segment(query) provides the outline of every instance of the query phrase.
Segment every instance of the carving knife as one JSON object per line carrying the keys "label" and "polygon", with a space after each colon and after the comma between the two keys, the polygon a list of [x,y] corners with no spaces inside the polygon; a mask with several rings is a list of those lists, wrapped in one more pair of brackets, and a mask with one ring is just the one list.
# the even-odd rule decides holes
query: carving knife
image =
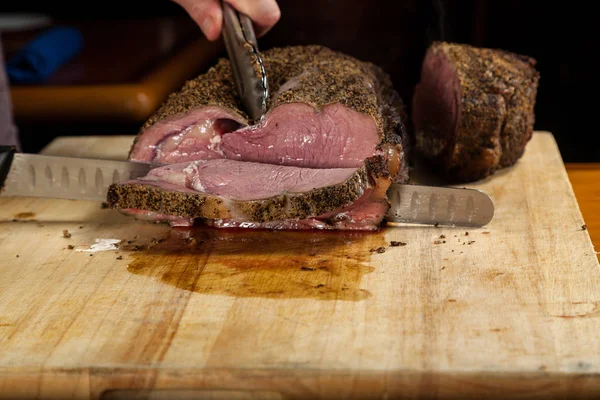
{"label": "carving knife", "polygon": [[259,121],[266,111],[269,92],[268,87],[267,74],[259,50],[251,19],[246,15],[239,12],[226,2],[222,0],[223,14],[223,37],[232,69],[236,89],[244,109],[253,122]]}
{"label": "carving knife", "polygon": [[[144,176],[152,169],[161,165],[135,162],[51,156],[21,153],[16,153],[14,147],[0,146],[0,197],[36,197],[79,200],[106,201],[107,192],[110,184]],[[480,227],[490,222],[494,214],[494,205],[490,197],[482,191],[471,189],[416,185],[410,184],[392,184],[387,193],[391,205],[386,217],[389,222],[416,224]]]}
{"label": "carving knife", "polygon": [[126,161],[99,160],[70,157],[63,157],[21,153],[16,153],[14,147],[8,146],[0,146],[0,197],[20,196],[80,200],[105,201],[109,185],[113,183],[145,176],[152,169],[161,165]]}

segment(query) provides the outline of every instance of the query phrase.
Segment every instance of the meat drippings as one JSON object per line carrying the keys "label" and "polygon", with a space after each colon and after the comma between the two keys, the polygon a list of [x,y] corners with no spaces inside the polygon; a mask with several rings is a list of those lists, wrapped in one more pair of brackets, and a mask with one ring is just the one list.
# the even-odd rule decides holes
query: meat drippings
{"label": "meat drippings", "polygon": [[212,229],[205,227],[170,229],[163,234],[154,229],[155,240],[140,238],[134,243],[122,246],[125,253],[134,245],[136,250],[125,254],[129,257],[127,271],[133,274],[155,279],[164,284],[195,293],[224,296],[281,299],[286,298],[312,298],[320,300],[351,301],[363,301],[372,296],[364,287],[363,278],[376,270],[370,265],[372,259],[380,256],[369,249],[387,246],[386,232],[315,232],[301,231],[273,232],[268,230]]}

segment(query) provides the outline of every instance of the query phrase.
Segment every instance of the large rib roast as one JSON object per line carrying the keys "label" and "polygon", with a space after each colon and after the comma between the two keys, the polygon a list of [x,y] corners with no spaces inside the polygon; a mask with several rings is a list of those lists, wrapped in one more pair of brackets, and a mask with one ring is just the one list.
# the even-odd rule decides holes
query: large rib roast
{"label": "large rib roast", "polygon": [[136,217],[188,226],[196,219],[216,227],[355,229],[377,229],[389,207],[385,192],[392,182],[407,182],[409,173],[405,153],[407,139],[402,118],[404,110],[401,98],[393,89],[389,77],[377,66],[320,46],[297,46],[265,50],[263,58],[269,81],[270,94],[267,113],[259,123],[250,125],[236,95],[229,61],[223,58],[206,73],[186,83],[180,91],[171,95],[141,129],[128,155],[131,160],[167,164],[143,178],[111,185],[107,200],[111,206]]}

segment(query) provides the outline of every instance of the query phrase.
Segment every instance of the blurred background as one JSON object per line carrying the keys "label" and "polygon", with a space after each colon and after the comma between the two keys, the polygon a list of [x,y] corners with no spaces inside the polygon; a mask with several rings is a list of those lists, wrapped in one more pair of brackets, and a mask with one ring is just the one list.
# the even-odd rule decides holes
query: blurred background
{"label": "blurred background", "polygon": [[[57,136],[96,134],[113,135],[134,135],[149,116],[171,92],[175,91],[187,80],[205,71],[220,56],[225,56],[223,42],[210,43],[203,39],[201,31],[178,5],[169,0],[80,2],[54,1],[6,1],[0,5],[0,33],[6,62],[51,27],[68,26],[77,29],[83,37],[83,47],[40,82],[11,82],[11,89],[15,117],[25,152],[37,152]],[[452,0],[385,0],[279,0],[282,19],[259,43],[262,50],[272,47],[301,44],[321,44],[379,65],[391,75],[395,86],[409,108],[413,89],[418,79],[422,58],[431,40],[447,40],[487,47],[495,47],[531,56],[537,60],[537,68],[541,75],[536,107],[536,130],[547,130],[554,133],[565,162],[600,162],[599,141],[582,116],[567,129],[566,92],[571,49],[567,47],[566,36],[560,28],[565,12],[544,2],[507,0],[502,1]],[[577,65],[580,79],[591,77],[592,66]]]}

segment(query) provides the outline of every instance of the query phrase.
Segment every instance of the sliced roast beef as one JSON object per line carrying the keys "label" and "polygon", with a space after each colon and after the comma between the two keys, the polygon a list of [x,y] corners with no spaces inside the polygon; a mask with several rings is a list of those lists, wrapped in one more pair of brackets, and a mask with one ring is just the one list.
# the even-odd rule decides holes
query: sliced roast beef
{"label": "sliced roast beef", "polygon": [[221,158],[313,168],[335,168],[360,167],[366,158],[376,155],[384,155],[388,160],[394,181],[403,182],[409,177],[404,154],[406,139],[402,117],[404,111],[402,101],[392,87],[389,77],[376,66],[320,46],[296,46],[266,50],[263,57],[271,94],[268,101],[268,112],[258,124],[250,126],[236,96],[229,60],[222,59],[206,73],[186,83],[180,91],[171,95],[168,99],[141,129],[130,152],[130,160],[173,163],[204,159]]}
{"label": "sliced roast beef", "polygon": [[[250,125],[236,95],[229,60],[222,59],[204,74],[186,83],[181,90],[173,94],[142,127],[130,151],[129,158],[138,161],[161,163],[171,165],[152,172],[145,179],[113,186],[109,195],[110,203],[129,215],[179,225],[188,225],[199,219],[215,227],[245,227],[279,229],[374,229],[382,220],[389,206],[384,192],[391,182],[407,182],[409,173],[405,155],[407,140],[403,123],[404,107],[388,76],[379,67],[320,46],[296,46],[268,50],[262,55],[271,88],[267,113],[256,125]],[[302,182],[302,186],[288,186],[293,181]],[[212,178],[219,186],[211,186]],[[201,182],[201,186],[193,186],[193,182]]]}
{"label": "sliced roast beef", "polygon": [[152,170],[148,175],[142,178],[111,185],[108,195],[108,202],[113,207],[126,210],[143,210],[183,221],[200,218],[209,220],[211,225],[221,227],[240,227],[298,229],[314,228],[321,229],[373,229],[377,227],[385,215],[388,206],[385,193],[391,182],[387,165],[381,156],[369,158],[360,168],[339,168],[317,169],[220,159],[196,161],[169,165]]}
{"label": "sliced roast beef", "polygon": [[534,111],[539,75],[535,68],[535,59],[501,50],[475,47],[470,45],[441,42],[434,42],[428,50],[424,59],[420,81],[415,90],[413,99],[412,116],[416,140],[416,150],[441,171],[449,179],[459,182],[474,181],[491,175],[498,169],[514,165],[522,155],[533,133]]}

